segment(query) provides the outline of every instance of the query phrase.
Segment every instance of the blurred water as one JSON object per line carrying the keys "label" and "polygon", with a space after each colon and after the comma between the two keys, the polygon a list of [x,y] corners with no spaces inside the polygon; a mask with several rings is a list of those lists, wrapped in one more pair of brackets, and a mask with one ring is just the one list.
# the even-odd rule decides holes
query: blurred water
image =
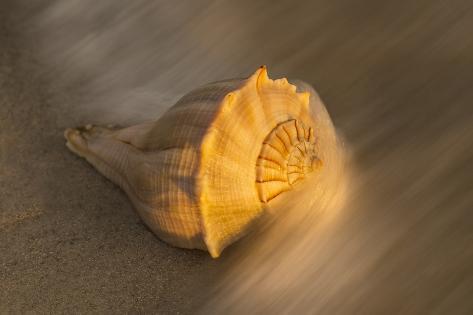
{"label": "blurred water", "polygon": [[[212,280],[205,284],[195,283],[196,303],[204,313],[276,313],[291,314],[314,313],[472,313],[473,307],[470,296],[473,289],[473,169],[473,88],[473,6],[470,1],[237,1],[145,1],[39,0],[17,2],[23,13],[22,23],[41,61],[47,65],[47,76],[70,101],[61,105],[69,110],[69,120],[78,125],[91,122],[128,124],[159,115],[184,93],[207,82],[250,75],[259,64],[267,64],[271,77],[300,78],[313,84],[326,104],[350,154],[344,169],[340,164],[325,178],[330,196],[323,197],[308,189],[298,192],[298,197],[280,205],[289,215],[257,236],[252,236],[229,249]],[[306,186],[317,187],[325,182],[318,182]]]}

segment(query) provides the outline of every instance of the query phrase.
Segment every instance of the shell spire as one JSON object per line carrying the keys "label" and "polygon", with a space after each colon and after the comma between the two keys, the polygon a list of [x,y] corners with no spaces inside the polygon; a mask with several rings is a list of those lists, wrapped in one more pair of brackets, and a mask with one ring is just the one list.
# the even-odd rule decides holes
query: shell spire
{"label": "shell spire", "polygon": [[315,140],[312,128],[307,128],[300,122],[294,119],[282,123],[275,127],[264,141],[256,165],[256,183],[260,200],[265,203],[276,197],[280,194],[286,191],[291,190],[293,186],[302,180],[310,173],[316,170],[321,166],[321,162],[317,156]]}

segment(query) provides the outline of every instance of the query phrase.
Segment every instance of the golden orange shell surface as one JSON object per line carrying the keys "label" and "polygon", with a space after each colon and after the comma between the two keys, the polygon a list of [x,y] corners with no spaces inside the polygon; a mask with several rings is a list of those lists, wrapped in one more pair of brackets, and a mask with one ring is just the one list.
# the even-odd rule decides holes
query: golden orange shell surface
{"label": "golden orange shell surface", "polygon": [[334,138],[335,133],[329,117],[317,94],[309,85],[302,83],[293,86],[286,79],[272,80],[268,77],[266,67],[260,67],[250,78],[223,81],[206,85],[187,94],[157,120],[121,129],[112,129],[93,127],[66,130],[67,145],[72,151],[85,158],[101,173],[124,189],[143,220],[161,239],[175,246],[208,250],[212,257],[218,257],[224,248],[245,234],[251,225],[265,210],[268,203],[281,194],[290,190],[323,165],[324,153],[324,138]]}

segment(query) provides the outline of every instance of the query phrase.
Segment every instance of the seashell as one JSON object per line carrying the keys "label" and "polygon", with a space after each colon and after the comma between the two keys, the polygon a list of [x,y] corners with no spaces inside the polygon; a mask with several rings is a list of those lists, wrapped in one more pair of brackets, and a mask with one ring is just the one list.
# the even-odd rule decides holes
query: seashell
{"label": "seashell", "polygon": [[141,218],[158,237],[174,246],[208,250],[212,257],[218,257],[224,248],[248,232],[249,227],[269,206],[280,195],[291,190],[308,176],[315,173],[323,167],[325,138],[335,137],[335,132],[324,106],[313,89],[305,83],[290,84],[286,79],[272,80],[268,78],[266,67],[261,67],[248,79],[235,79],[208,84],[185,95],[158,120],[120,129],[114,129],[88,125],[84,128],[66,129],[65,136],[69,149],[90,162],[99,172],[122,188],[128,195]]}

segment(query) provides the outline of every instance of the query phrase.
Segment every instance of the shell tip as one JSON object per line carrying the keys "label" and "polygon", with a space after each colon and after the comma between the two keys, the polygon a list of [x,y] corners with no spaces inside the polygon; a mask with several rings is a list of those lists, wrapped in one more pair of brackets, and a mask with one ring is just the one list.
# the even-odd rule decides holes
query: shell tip
{"label": "shell tip", "polygon": [[227,103],[228,104],[232,103],[233,99],[234,99],[235,95],[233,92],[229,92],[231,93],[226,94],[225,99]]}
{"label": "shell tip", "polygon": [[268,78],[267,67],[264,65],[262,65],[257,71],[257,81],[259,82],[263,82],[267,80]]}

